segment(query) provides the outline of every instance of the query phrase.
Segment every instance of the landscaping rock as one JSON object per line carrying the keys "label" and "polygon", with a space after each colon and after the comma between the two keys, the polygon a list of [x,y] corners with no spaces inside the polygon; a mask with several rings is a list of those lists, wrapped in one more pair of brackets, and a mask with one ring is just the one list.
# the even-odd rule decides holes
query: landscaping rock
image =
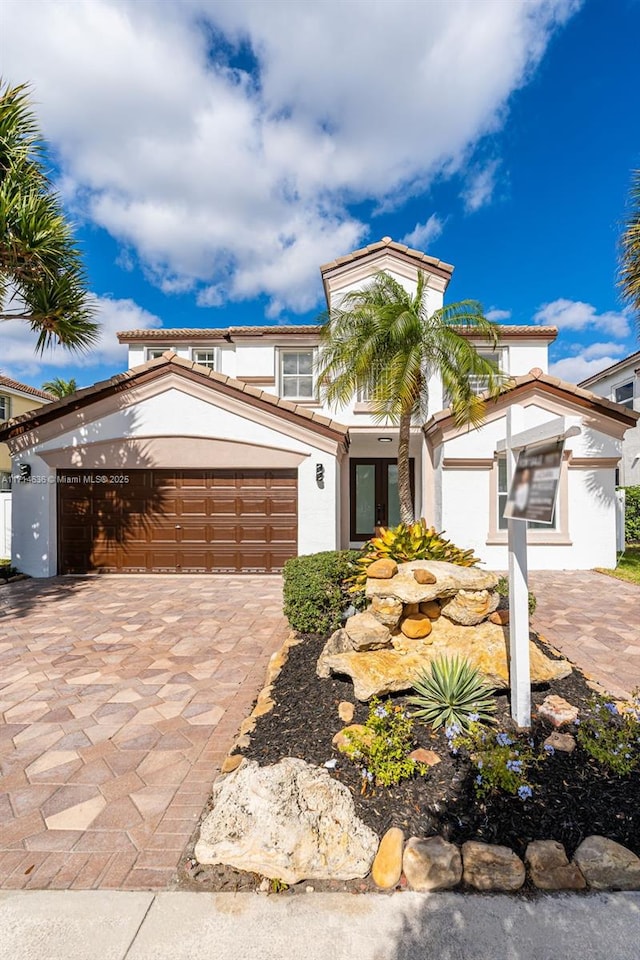
{"label": "landscaping rock", "polygon": [[235,754],[226,757],[221,766],[221,774],[227,774],[232,772],[239,767],[245,758],[240,754]]}
{"label": "landscaping rock", "polygon": [[385,834],[382,839],[373,863],[371,874],[374,882],[380,889],[390,889],[395,887],[398,883],[402,874],[403,856],[404,834],[400,828],[392,827]]}
{"label": "landscaping rock", "polygon": [[411,752],[408,756],[416,762],[424,764],[428,766],[434,766],[441,762],[441,757],[434,751],[421,748],[417,748]]}
{"label": "landscaping rock", "polygon": [[494,591],[482,590],[478,591],[470,590],[460,590],[452,599],[444,601],[441,606],[442,614],[455,623],[470,626],[479,624],[495,611],[500,600],[499,594]]}
{"label": "landscaping rock", "polygon": [[559,727],[565,724],[573,723],[578,716],[579,710],[562,697],[555,695],[548,695],[538,708],[538,715],[552,723],[555,727]]}
{"label": "landscaping rock", "polygon": [[383,624],[391,630],[396,629],[403,612],[403,606],[402,602],[392,597],[386,598],[374,597],[371,602],[368,612]]}
{"label": "landscaping rock", "polygon": [[466,841],[462,847],[462,854],[464,870],[463,877],[465,883],[479,890],[488,891],[516,891],[523,885],[526,874],[524,865],[518,856],[508,847],[497,845],[491,845],[474,841]]}
{"label": "landscaping rock", "polygon": [[346,752],[346,748],[352,742],[348,735],[350,733],[357,733],[365,742],[370,741],[373,735],[372,731],[363,724],[351,724],[336,733],[332,739],[332,744],[342,753]]}
{"label": "landscaping rock", "polygon": [[446,841],[438,836],[425,839],[411,837],[404,848],[403,869],[410,887],[417,891],[431,891],[451,889],[460,882],[462,875],[462,862],[459,849],[453,844]]}
{"label": "landscaping rock", "polygon": [[419,608],[420,612],[428,616],[432,620],[437,620],[441,615],[441,607],[439,602],[435,600],[420,602]]}
{"label": "landscaping rock", "polygon": [[[417,603],[442,597],[451,597],[461,589],[474,591],[495,589],[498,579],[495,574],[472,567],[463,567],[455,564],[439,561],[418,560],[398,565],[398,575],[386,580],[367,579],[366,596],[370,599],[374,597],[394,597],[406,603]],[[414,577],[414,571],[420,569],[427,570],[436,577],[436,582],[431,584],[419,584]]]}
{"label": "landscaping rock", "polygon": [[355,705],[347,701],[341,701],[338,706],[338,714],[341,721],[348,724],[353,720]]}
{"label": "landscaping rock", "polygon": [[544,742],[544,746],[551,746],[556,751],[571,754],[574,750],[576,746],[576,741],[573,735],[566,733],[561,733],[558,731],[553,731],[546,739]]}
{"label": "landscaping rock", "polygon": [[509,622],[509,610],[504,608],[500,609],[497,609],[488,617],[489,621],[495,624],[506,626]]}
{"label": "landscaping rock", "polygon": [[525,855],[525,861],[529,869],[531,880],[538,889],[551,891],[562,890],[580,890],[586,888],[586,881],[577,865],[568,861],[565,850],[562,844],[554,840],[545,840],[528,843]]}
{"label": "landscaping rock", "polygon": [[573,858],[591,888],[599,890],[640,890],[640,858],[619,843],[601,836],[593,835],[585,839],[576,850]]}
{"label": "landscaping rock", "polygon": [[197,860],[205,864],[224,864],[293,885],[301,880],[322,879],[345,880],[363,877],[368,874],[378,848],[378,836],[356,817],[353,801],[348,788],[331,778],[327,771],[295,758],[286,758],[274,765],[261,767],[254,761],[248,761],[213,786],[213,810],[202,823],[194,853]]}
{"label": "landscaping rock", "polygon": [[400,627],[401,632],[407,637],[411,639],[423,639],[430,635],[432,631],[432,623],[430,619],[426,614],[418,612],[405,617],[401,622]]}
{"label": "landscaping rock", "polygon": [[398,571],[398,565],[394,560],[382,558],[372,562],[367,568],[367,577],[377,579],[389,579],[395,576]]}
{"label": "landscaping rock", "polygon": [[332,634],[327,641],[323,649],[317,662],[316,671],[317,676],[322,679],[328,679],[331,675],[331,671],[326,662],[332,656],[353,650],[350,638],[344,629],[339,629]]}
{"label": "landscaping rock", "polygon": [[353,649],[358,650],[365,650],[378,649],[386,646],[390,643],[391,636],[389,628],[382,623],[369,611],[356,614],[347,620],[344,628],[351,642]]}
{"label": "landscaping rock", "polygon": [[430,570],[418,568],[420,569],[414,569],[413,574],[414,578],[418,584],[424,585],[427,584],[433,584],[437,582],[437,578]]}
{"label": "landscaping rock", "polygon": [[[373,696],[407,690],[413,687],[417,675],[427,669],[437,656],[458,656],[469,660],[495,689],[509,688],[508,641],[504,628],[486,621],[474,627],[461,626],[442,617],[432,623],[432,632],[427,640],[415,640],[399,635],[392,638],[392,648],[361,653],[349,651],[321,658],[323,667],[335,675],[345,675],[352,678],[354,685],[354,696],[361,701],[369,699]],[[552,660],[544,656],[537,646],[530,642],[531,675],[533,683],[543,683],[568,676],[571,672],[571,666],[566,660]]]}

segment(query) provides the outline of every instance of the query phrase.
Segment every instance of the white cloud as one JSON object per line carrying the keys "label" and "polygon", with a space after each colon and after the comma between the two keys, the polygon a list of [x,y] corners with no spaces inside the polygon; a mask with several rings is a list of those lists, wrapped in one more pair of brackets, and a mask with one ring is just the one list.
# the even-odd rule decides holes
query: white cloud
{"label": "white cloud", "polygon": [[586,360],[606,358],[609,359],[616,356],[620,356],[626,352],[626,348],[624,344],[610,341],[608,342],[597,342],[583,347],[579,347],[580,355]]}
{"label": "white cloud", "polygon": [[493,160],[483,168],[473,173],[462,195],[467,212],[475,212],[490,202],[497,182],[497,175],[500,164],[500,160]]}
{"label": "white cloud", "polygon": [[[5,1],[3,5],[3,74],[13,82],[31,80],[45,135],[53,145],[61,165],[60,187],[72,208],[110,232],[165,291],[214,289],[232,301],[266,295],[274,315],[283,307],[303,311],[313,306],[321,292],[316,267],[368,239],[366,226],[348,211],[351,201],[391,201],[462,169],[479,141],[502,125],[511,93],[529,79],[555,30],[580,6],[580,0],[459,0],[455,3],[416,3],[412,0],[313,4],[283,0],[146,0],[94,0],[90,3]],[[476,174],[467,192],[466,203],[473,210],[490,198],[497,170],[497,160]]]}
{"label": "white cloud", "polygon": [[627,337],[631,331],[630,321],[626,311],[619,312],[609,311],[599,314],[594,306],[588,303],[560,298],[541,307],[534,316],[533,321],[539,324],[557,326],[561,331],[566,329],[580,331],[592,330],[600,334],[604,333],[619,338]]}
{"label": "white cloud", "polygon": [[619,357],[609,356],[601,356],[590,360],[582,354],[564,358],[550,365],[549,373],[571,383],[578,383],[616,363]]}
{"label": "white cloud", "polygon": [[495,308],[491,308],[486,314],[487,319],[494,322],[498,323],[504,320],[507,320],[511,318],[512,314],[511,310],[506,310]]}
{"label": "white cloud", "polygon": [[425,223],[416,223],[415,228],[403,237],[401,242],[409,246],[427,251],[428,245],[442,234],[444,226],[444,221],[436,214],[432,214]]}
{"label": "white cloud", "polygon": [[76,353],[57,347],[46,350],[42,356],[35,354],[36,336],[26,322],[17,320],[3,321],[0,328],[2,336],[2,372],[18,379],[37,384],[50,373],[50,368],[55,368],[55,373],[67,378],[72,375],[77,376],[80,368],[95,367],[105,364],[117,363],[122,370],[126,365],[127,347],[118,343],[116,333],[122,330],[159,327],[163,324],[159,318],[142,308],[130,299],[115,299],[108,297],[95,297],[96,317],[102,326],[99,342],[86,353]]}

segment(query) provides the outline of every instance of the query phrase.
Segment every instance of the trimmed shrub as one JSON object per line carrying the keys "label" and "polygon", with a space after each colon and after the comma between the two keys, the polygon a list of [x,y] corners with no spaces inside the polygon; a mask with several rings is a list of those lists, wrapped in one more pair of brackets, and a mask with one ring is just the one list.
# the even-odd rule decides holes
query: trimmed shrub
{"label": "trimmed shrub", "polygon": [[633,543],[640,542],[640,486],[625,487],[625,539],[627,543]]}
{"label": "trimmed shrub", "polygon": [[342,623],[344,613],[353,600],[344,584],[345,579],[353,573],[353,565],[360,552],[356,550],[328,551],[292,558],[284,564],[284,612],[292,627],[297,631],[326,634],[338,629]]}

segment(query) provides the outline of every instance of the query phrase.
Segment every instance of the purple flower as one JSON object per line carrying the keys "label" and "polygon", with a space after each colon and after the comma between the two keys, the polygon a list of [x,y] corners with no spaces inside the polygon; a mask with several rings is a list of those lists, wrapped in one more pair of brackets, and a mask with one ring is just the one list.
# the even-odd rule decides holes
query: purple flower
{"label": "purple flower", "polygon": [[579,726],[581,722],[579,718],[577,718],[573,721],[574,725],[575,726]]}
{"label": "purple flower", "polygon": [[496,735],[496,741],[499,746],[511,746],[513,743],[512,739],[506,733],[502,732]]}
{"label": "purple flower", "polygon": [[479,713],[475,712],[471,712],[473,713],[469,713],[468,719],[472,722],[476,722],[479,721],[480,717]]}
{"label": "purple flower", "polygon": [[480,785],[481,783],[482,785],[482,776],[479,774],[478,774],[475,779],[476,784]]}
{"label": "purple flower", "polygon": [[523,800],[531,798],[533,792],[531,788],[527,785],[523,785],[518,788],[518,796]]}
{"label": "purple flower", "polygon": [[545,744],[544,747],[545,752],[550,755],[554,755],[555,753],[555,748],[550,744]]}
{"label": "purple flower", "polygon": [[618,709],[615,703],[611,702],[608,702],[604,704],[605,708],[613,715],[617,715],[618,713]]}
{"label": "purple flower", "polygon": [[382,719],[386,717],[387,713],[386,708],[382,705],[378,705],[374,711],[374,715]]}

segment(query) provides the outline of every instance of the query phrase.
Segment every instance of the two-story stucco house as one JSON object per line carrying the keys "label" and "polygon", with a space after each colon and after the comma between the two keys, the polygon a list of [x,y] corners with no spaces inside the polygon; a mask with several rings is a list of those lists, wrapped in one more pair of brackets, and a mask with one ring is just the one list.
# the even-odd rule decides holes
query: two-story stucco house
{"label": "two-story stucco house", "polygon": [[[594,393],[623,405],[632,411],[640,412],[640,350],[581,382],[580,387],[590,390]],[[640,484],[640,427],[636,425],[627,431],[624,437],[622,448],[622,454],[615,482],[622,486],[631,486]]]}
{"label": "two-story stucco house", "polygon": [[[15,462],[29,465],[30,480],[14,483],[17,511],[13,557],[21,569],[37,577],[94,570],[129,572],[274,572],[291,556],[360,544],[373,534],[375,525],[398,522],[397,429],[376,424],[365,395],[340,410],[324,407],[314,380],[314,360],[319,341],[317,326],[282,325],[204,329],[164,329],[123,331],[118,338],[129,347],[129,371],[12,423],[0,436],[9,441]],[[620,405],[547,375],[547,349],[557,329],[539,326],[504,326],[499,352],[501,367],[513,377],[511,386],[490,408],[482,429],[456,428],[436,377],[429,385],[430,418],[412,428],[411,459],[416,515],[425,517],[461,546],[474,549],[492,568],[506,567],[506,465],[496,446],[505,436],[507,410],[516,403],[523,429],[562,414],[582,427],[565,452],[558,505],[553,526],[529,531],[531,568],[578,568],[615,564],[614,476],[625,432],[639,416]],[[386,238],[320,268],[328,305],[384,269],[413,289],[420,270],[427,275],[430,306],[441,307],[453,267]]]}
{"label": "two-story stucco house", "polygon": [[[54,399],[51,395],[43,391],[0,374],[0,428],[9,420],[44,405]],[[11,547],[11,484],[12,468],[10,451],[6,443],[0,443],[0,558],[10,557]]]}

